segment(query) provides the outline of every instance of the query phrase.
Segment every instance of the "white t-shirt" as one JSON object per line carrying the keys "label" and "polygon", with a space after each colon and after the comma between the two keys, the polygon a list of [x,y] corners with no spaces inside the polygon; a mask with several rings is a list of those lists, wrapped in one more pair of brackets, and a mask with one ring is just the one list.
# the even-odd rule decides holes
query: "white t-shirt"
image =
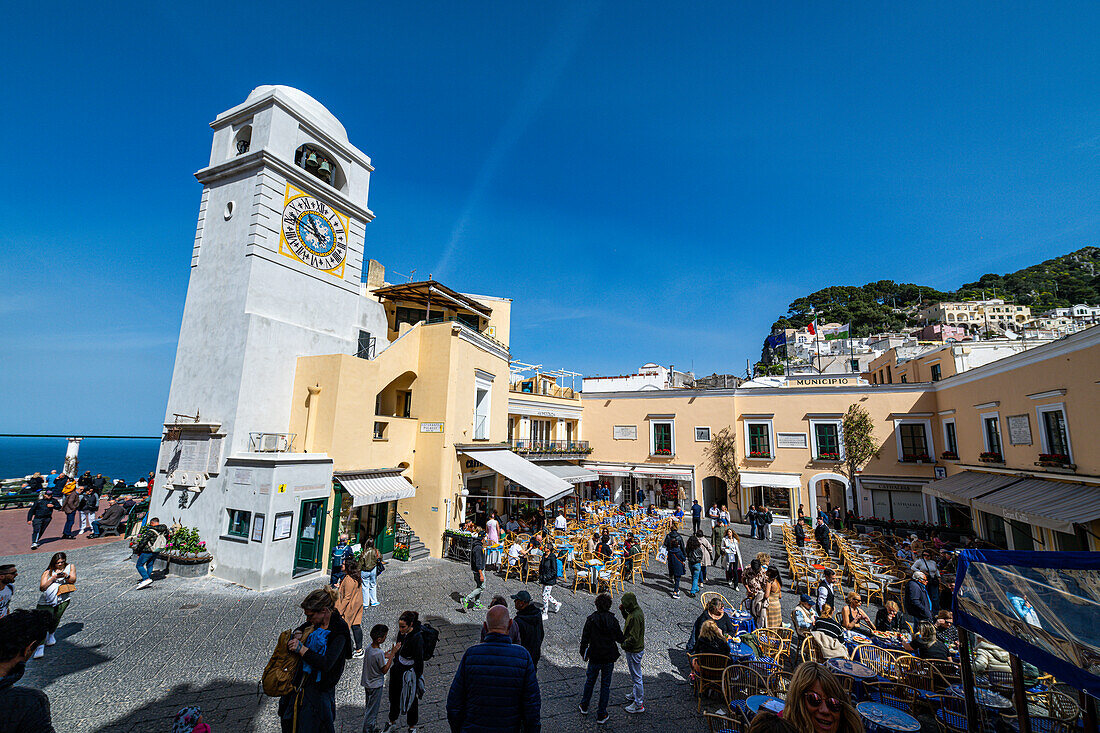
{"label": "white t-shirt", "polygon": [[517,542],[512,544],[509,550],[509,556],[513,562],[517,560],[522,553],[521,543]]}
{"label": "white t-shirt", "polygon": [[567,521],[564,515],[560,514],[555,518],[555,529],[559,530],[563,530],[567,529]]}
{"label": "white t-shirt", "polygon": [[[65,580],[59,579],[50,584],[45,591],[41,592],[38,605],[44,605],[57,606],[65,600],[66,600],[69,594],[59,596],[58,591],[61,585]],[[71,575],[73,570],[72,564],[68,564],[65,568],[66,576]]]}
{"label": "white t-shirt", "polygon": [[7,585],[2,589],[0,589],[0,618],[8,615],[10,602],[13,596],[13,588],[11,585]]}

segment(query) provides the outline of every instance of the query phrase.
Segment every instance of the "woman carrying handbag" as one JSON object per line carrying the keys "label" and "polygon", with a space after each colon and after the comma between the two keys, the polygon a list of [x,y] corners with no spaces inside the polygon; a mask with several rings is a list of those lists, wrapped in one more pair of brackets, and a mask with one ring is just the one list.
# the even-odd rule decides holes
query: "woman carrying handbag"
{"label": "woman carrying handbag", "polygon": [[55,634],[62,616],[69,604],[71,594],[75,589],[76,575],[75,566],[67,561],[67,553],[59,552],[53,555],[47,568],[40,577],[40,589],[41,593],[36,609],[47,611],[52,616],[46,641],[36,649],[33,658],[40,658],[44,656],[44,647],[56,644]]}

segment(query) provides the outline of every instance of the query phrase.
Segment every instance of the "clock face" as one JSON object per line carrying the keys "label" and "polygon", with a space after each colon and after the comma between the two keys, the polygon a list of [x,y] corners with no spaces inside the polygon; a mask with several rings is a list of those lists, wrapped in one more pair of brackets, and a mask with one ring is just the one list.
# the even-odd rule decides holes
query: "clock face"
{"label": "clock face", "polygon": [[284,207],[281,226],[282,238],[295,257],[306,264],[317,269],[331,272],[342,266],[347,252],[347,228],[340,215],[320,199],[304,194],[290,199]]}

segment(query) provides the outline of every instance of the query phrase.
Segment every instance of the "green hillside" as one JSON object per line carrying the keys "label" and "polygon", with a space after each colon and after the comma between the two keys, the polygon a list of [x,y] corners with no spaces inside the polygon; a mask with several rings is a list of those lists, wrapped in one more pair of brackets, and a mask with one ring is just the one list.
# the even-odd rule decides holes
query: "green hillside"
{"label": "green hillside", "polygon": [[820,323],[835,322],[852,324],[853,335],[864,336],[873,332],[896,330],[920,325],[915,316],[921,305],[943,300],[961,300],[999,297],[1040,311],[1082,303],[1100,304],[1100,247],[1089,246],[1009,274],[985,274],[978,281],[962,285],[956,292],[943,292],[927,286],[884,280],[859,286],[831,286],[797,299],[789,305],[788,312],[773,324],[772,329],[805,327],[815,316]]}

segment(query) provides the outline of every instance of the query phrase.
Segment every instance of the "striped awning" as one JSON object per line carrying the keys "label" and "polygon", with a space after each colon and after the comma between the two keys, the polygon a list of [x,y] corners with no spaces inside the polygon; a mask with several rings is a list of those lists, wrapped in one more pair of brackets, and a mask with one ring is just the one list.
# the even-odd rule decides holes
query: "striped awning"
{"label": "striped awning", "polygon": [[415,496],[415,487],[402,475],[402,469],[373,469],[358,471],[346,471],[336,472],[333,477],[353,498],[353,506],[357,507],[394,501]]}

